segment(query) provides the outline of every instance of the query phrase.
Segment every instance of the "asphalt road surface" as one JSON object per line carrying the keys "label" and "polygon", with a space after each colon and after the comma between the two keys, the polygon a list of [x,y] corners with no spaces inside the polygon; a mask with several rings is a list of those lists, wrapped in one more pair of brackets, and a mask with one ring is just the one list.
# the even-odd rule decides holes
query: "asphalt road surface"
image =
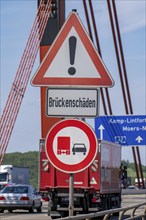
{"label": "asphalt road surface", "polygon": [[[45,201],[43,204],[43,208],[42,213],[36,213],[38,212],[30,213],[26,211],[21,210],[13,211],[13,213],[8,213],[5,209],[5,212],[1,214],[0,215],[0,220],[51,220],[51,216],[50,218],[47,214],[47,204]],[[122,207],[126,207],[134,205],[140,203],[146,202],[146,194],[137,194],[135,195],[123,195],[122,198]],[[124,217],[123,219],[127,218],[131,212],[132,211],[128,212],[130,211],[126,212]],[[143,208],[139,208],[137,211],[137,213],[142,211],[144,210],[144,206]],[[118,218],[115,216],[111,218],[111,220],[115,220]]]}

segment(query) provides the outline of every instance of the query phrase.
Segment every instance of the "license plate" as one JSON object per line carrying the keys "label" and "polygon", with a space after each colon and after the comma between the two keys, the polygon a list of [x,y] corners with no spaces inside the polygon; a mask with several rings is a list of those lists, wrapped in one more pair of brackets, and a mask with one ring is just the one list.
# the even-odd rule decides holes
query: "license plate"
{"label": "license plate", "polygon": [[18,197],[14,196],[16,197],[8,197],[8,200],[13,201],[14,200],[18,200]]}

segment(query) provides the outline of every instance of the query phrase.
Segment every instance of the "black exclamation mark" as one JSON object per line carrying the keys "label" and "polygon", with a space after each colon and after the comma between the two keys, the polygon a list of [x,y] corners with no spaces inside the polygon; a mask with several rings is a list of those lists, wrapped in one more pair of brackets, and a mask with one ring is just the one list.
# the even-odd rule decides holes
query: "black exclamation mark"
{"label": "black exclamation mark", "polygon": [[[73,65],[74,65],[75,57],[76,46],[77,38],[75,36],[71,36],[69,39],[69,46],[70,60],[70,64]],[[76,69],[74,67],[70,67],[68,70],[68,72],[70,75],[74,75],[76,73]]]}

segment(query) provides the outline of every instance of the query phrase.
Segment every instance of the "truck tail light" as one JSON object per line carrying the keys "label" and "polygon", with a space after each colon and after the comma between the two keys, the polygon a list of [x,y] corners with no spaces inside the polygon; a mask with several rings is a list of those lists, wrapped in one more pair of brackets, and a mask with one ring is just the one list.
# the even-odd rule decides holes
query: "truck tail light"
{"label": "truck tail light", "polygon": [[97,201],[97,199],[96,198],[92,198],[91,202],[92,200],[92,203],[96,203]]}
{"label": "truck tail light", "polygon": [[99,196],[100,195],[94,195],[92,199],[91,200],[92,203],[97,203],[101,202],[101,200]]}
{"label": "truck tail light", "polygon": [[4,196],[0,196],[0,200],[6,200]]}
{"label": "truck tail light", "polygon": [[25,196],[23,196],[23,198],[22,196],[20,200],[27,201],[29,201],[29,197]]}
{"label": "truck tail light", "polygon": [[45,197],[41,200],[44,201],[49,201],[49,198],[47,197]]}

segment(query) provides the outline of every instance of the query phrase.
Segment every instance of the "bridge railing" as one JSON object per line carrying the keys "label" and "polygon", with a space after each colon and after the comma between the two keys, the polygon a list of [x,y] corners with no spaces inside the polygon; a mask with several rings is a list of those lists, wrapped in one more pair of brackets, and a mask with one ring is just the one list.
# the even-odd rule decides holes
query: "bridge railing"
{"label": "bridge railing", "polygon": [[[127,211],[131,210],[131,211],[130,215],[128,212],[128,216],[131,216],[127,218],[124,220],[129,220],[138,219],[136,218],[141,217],[142,220],[146,220],[146,202],[142,202],[144,203],[137,204],[132,206],[126,207],[115,209],[103,211],[94,213],[78,215],[74,216],[70,216],[62,218],[58,218],[58,220],[89,220],[96,217],[102,217],[103,215],[103,220],[108,220],[111,216],[112,215],[116,214],[119,215],[118,220],[122,220],[123,216],[125,215]],[[139,212],[136,213],[136,212],[139,207],[141,207],[143,211]]]}

